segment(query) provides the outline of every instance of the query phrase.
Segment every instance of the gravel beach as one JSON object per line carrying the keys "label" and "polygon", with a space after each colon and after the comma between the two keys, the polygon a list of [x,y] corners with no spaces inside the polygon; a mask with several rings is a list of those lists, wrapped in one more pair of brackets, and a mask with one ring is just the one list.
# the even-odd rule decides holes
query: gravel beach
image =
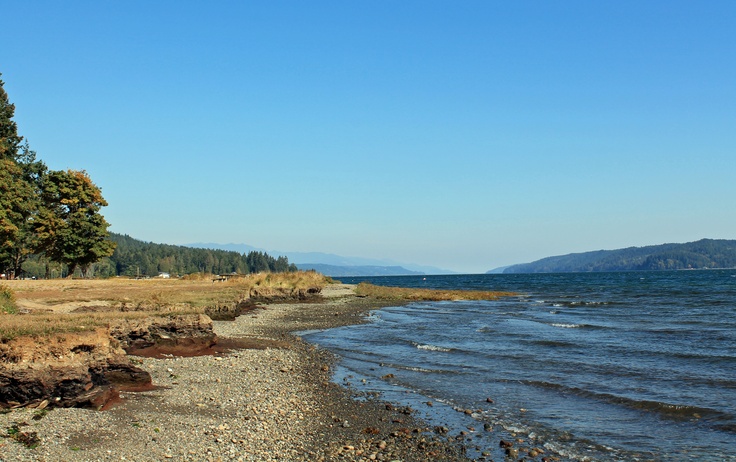
{"label": "gravel beach", "polygon": [[[379,401],[353,399],[350,391],[331,382],[332,355],[304,342],[292,332],[359,323],[368,310],[381,306],[375,301],[356,297],[351,286],[336,285],[325,287],[321,301],[306,303],[271,304],[239,317],[234,321],[217,321],[214,328],[223,345],[233,349],[212,356],[152,358],[134,358],[150,374],[157,388],[153,391],[121,394],[121,402],[104,411],[81,409],[54,409],[47,411],[16,409],[0,415],[0,461],[152,461],[171,460],[194,461],[302,461],[359,460],[444,461],[467,460],[458,449],[440,440],[420,421],[414,420],[407,409],[397,409]],[[28,446],[8,437],[11,433],[28,435]]]}

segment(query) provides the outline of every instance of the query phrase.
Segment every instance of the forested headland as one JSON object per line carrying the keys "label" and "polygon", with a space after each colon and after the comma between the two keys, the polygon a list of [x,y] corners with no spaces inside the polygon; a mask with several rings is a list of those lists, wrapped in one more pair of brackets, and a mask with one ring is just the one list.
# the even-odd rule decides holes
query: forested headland
{"label": "forested headland", "polygon": [[254,251],[246,253],[213,249],[205,249],[145,242],[123,235],[111,233],[111,238],[117,245],[114,254],[98,263],[100,275],[155,276],[161,273],[168,273],[173,276],[195,273],[224,274],[242,274],[262,272],[288,272],[297,271],[297,267],[289,262],[285,256],[273,257],[264,252]]}
{"label": "forested headland", "polygon": [[736,268],[736,240],[727,240],[703,239],[695,242],[680,244],[667,244],[611,250],[603,250],[549,257],[530,263],[514,265],[505,269],[503,273],[530,273],[634,271]]}
{"label": "forested headland", "polygon": [[[142,277],[155,277],[163,273],[176,277],[194,273],[217,274],[223,275],[234,274],[244,274],[262,272],[288,272],[297,271],[297,267],[289,263],[287,258],[283,256],[275,258],[263,252],[256,251],[245,253],[213,249],[205,249],[147,242],[117,233],[110,233],[110,239],[116,246],[112,255],[102,259],[89,267],[88,272],[90,277],[108,277],[119,276]],[[24,266],[24,275],[42,277],[45,271],[45,264],[42,258],[32,257]],[[50,277],[61,277],[63,268],[52,266]]]}

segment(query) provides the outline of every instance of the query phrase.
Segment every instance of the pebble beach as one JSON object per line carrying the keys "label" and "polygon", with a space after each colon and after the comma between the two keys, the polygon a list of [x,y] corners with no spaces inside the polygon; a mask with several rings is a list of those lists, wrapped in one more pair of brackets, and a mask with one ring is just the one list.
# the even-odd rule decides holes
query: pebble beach
{"label": "pebble beach", "polygon": [[[444,441],[422,422],[414,419],[409,409],[398,409],[377,399],[356,399],[353,392],[331,381],[331,370],[336,357],[301,340],[295,332],[359,323],[370,309],[378,307],[377,302],[356,297],[351,286],[337,285],[325,288],[322,299],[316,302],[272,304],[243,315],[232,321],[215,321],[215,330],[221,345],[231,348],[213,355],[190,357],[134,358],[139,365],[151,374],[156,390],[121,393],[121,400],[105,411],[71,408],[46,410],[16,409],[0,415],[0,461],[233,461],[281,461],[384,460],[388,461],[467,460],[458,448]],[[12,432],[29,434],[29,445],[7,437]]]}

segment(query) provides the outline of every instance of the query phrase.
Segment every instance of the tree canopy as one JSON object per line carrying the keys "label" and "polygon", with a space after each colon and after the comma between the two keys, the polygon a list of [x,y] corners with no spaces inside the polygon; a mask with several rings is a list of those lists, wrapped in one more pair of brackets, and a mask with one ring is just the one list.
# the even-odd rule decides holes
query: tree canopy
{"label": "tree canopy", "polygon": [[4,88],[4,83],[0,78],[0,158],[8,158],[15,160],[23,138],[18,135],[16,122],[13,119],[15,111],[15,105],[10,103],[8,96]]}
{"label": "tree canopy", "polygon": [[98,187],[93,184],[85,171],[51,171],[42,179],[41,206],[34,222],[38,240],[38,250],[42,252],[51,260],[67,265],[69,273],[73,274],[76,267],[80,266],[82,275],[86,276],[88,266],[104,257],[111,256],[116,245],[108,237],[107,229],[109,225],[99,212],[102,207],[107,205]]}

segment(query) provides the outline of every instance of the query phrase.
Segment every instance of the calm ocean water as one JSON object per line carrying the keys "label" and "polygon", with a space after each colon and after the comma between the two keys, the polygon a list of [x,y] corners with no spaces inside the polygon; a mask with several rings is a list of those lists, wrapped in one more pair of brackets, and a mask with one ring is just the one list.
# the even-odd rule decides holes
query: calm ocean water
{"label": "calm ocean water", "polygon": [[[514,291],[520,295],[489,302],[424,302],[374,311],[367,324],[304,334],[305,339],[332,350],[343,358],[336,379],[364,392],[380,392],[384,399],[410,405],[434,425],[449,426],[451,435],[467,432],[463,439],[471,458],[489,450],[494,460],[504,459],[497,446],[500,438],[520,438],[574,460],[736,460],[736,270],[701,271],[494,275],[418,276],[342,279],[346,284],[367,281],[390,286]],[[471,417],[458,410],[475,409]],[[483,431],[485,423],[494,431]]]}

